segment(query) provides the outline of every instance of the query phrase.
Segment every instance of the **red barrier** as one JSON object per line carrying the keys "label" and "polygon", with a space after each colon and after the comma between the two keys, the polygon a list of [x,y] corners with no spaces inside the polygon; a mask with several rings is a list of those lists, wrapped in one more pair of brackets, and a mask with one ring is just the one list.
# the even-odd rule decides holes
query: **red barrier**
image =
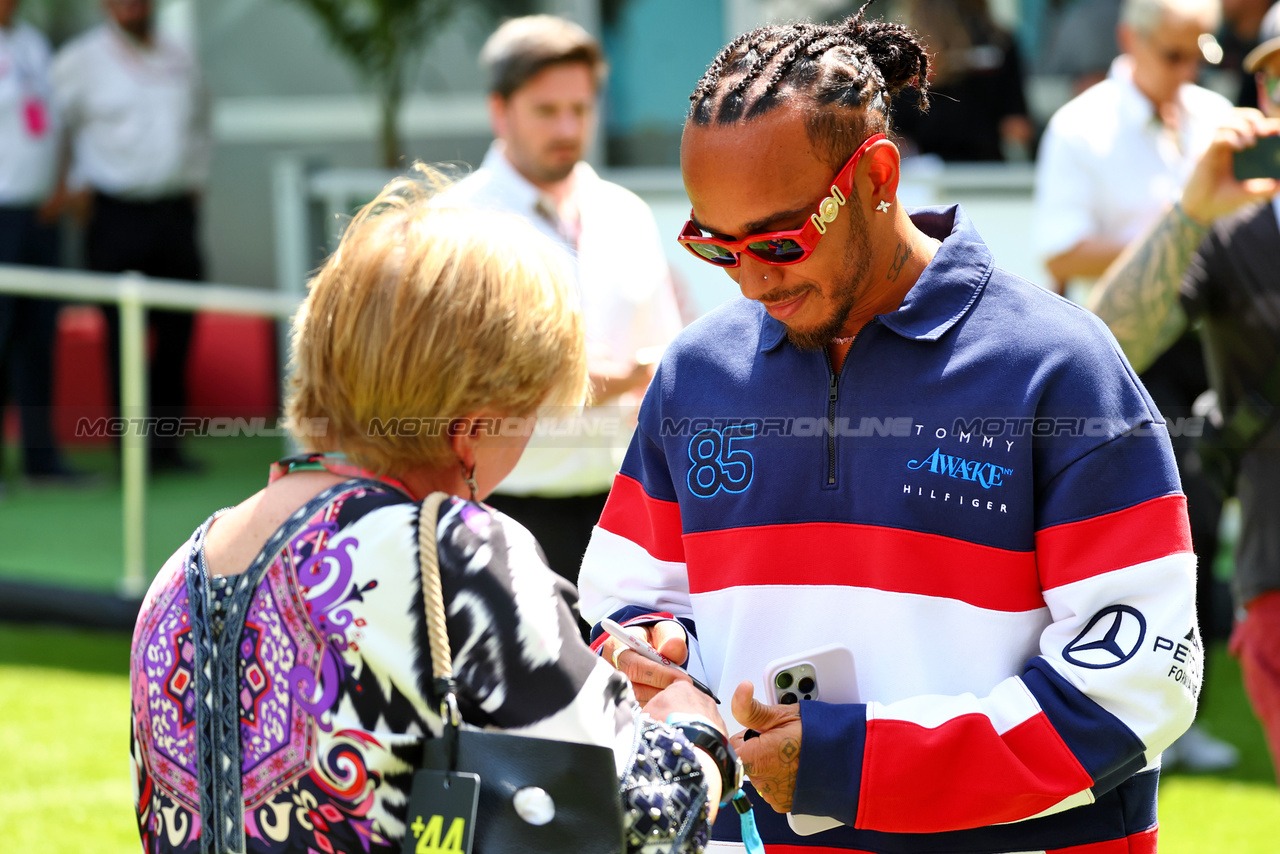
{"label": "red barrier", "polygon": [[[275,322],[267,318],[211,313],[197,313],[187,370],[189,414],[206,417],[244,417],[265,416],[273,419],[279,408],[276,368]],[[75,426],[81,418],[95,419],[110,414],[107,365],[106,328],[100,309],[90,306],[67,306],[60,311],[54,361],[54,433],[61,444],[106,444],[111,440],[75,438]]]}

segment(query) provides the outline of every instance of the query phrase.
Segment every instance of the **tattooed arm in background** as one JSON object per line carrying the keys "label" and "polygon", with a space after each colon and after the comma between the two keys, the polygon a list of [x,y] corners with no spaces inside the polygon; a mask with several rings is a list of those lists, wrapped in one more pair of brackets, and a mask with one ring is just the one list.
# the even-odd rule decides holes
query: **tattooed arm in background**
{"label": "tattooed arm in background", "polygon": [[1188,320],[1178,301],[1179,286],[1190,261],[1210,227],[1198,221],[1179,203],[1169,210],[1145,236],[1131,244],[1109,268],[1094,291],[1088,307],[1108,324],[1136,372],[1142,373],[1183,333]]}
{"label": "tattooed arm in background", "polygon": [[1137,373],[1143,372],[1185,330],[1188,321],[1178,299],[1181,282],[1188,266],[1213,221],[1245,205],[1275,195],[1280,186],[1276,180],[1258,179],[1242,182],[1235,180],[1232,169],[1233,153],[1254,144],[1258,136],[1280,134],[1280,120],[1266,119],[1257,110],[1241,109],[1233,113],[1232,122],[1219,129],[1214,140],[1198,162],[1182,194],[1181,201],[1165,214],[1145,236],[1133,242],[1106,272],[1095,288],[1089,307],[1110,327]]}

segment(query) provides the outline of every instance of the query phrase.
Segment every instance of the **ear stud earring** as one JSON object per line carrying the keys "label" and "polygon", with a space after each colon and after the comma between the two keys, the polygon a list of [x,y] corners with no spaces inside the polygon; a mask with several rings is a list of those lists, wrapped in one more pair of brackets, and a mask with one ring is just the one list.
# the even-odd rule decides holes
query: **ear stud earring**
{"label": "ear stud earring", "polygon": [[889,210],[892,204],[882,199],[878,204],[876,208],[877,212],[884,212]]}

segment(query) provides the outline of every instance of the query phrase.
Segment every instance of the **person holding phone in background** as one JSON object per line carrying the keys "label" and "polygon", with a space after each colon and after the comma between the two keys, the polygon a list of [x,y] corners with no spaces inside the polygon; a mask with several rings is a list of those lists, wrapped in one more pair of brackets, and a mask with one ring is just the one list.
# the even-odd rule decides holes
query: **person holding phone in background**
{"label": "person holding phone in background", "polygon": [[[1036,165],[1032,242],[1060,292],[1083,305],[1097,277],[1174,202],[1195,163],[1233,107],[1225,97],[1196,84],[1222,17],[1220,0],[1122,0],[1116,34],[1123,53],[1112,62],[1107,78],[1085,91],[1054,113],[1041,139]],[[1143,371],[1141,381],[1164,417],[1173,423],[1190,416],[1195,400],[1208,388],[1199,341],[1188,334]],[[1187,494],[1194,549],[1200,561],[1208,566],[1217,552],[1222,500],[1200,474],[1200,462],[1191,438],[1175,432],[1173,436],[1183,490]],[[1226,770],[1239,761],[1236,749],[1194,725],[1164,757],[1166,767],[1178,764],[1203,772]],[[1199,578],[1198,599],[1203,613],[1212,613],[1215,586],[1210,573]],[[1200,626],[1210,639],[1217,639],[1211,622]]]}
{"label": "person holding phone in background", "polygon": [[1279,171],[1240,183],[1233,173],[1233,154],[1243,159],[1280,141],[1280,7],[1276,5],[1263,20],[1260,44],[1246,58],[1245,69],[1255,75],[1260,109],[1268,118],[1240,110],[1233,124],[1225,127],[1200,161],[1179,202],[1105,274],[1090,307],[1109,325],[1136,369],[1142,370],[1194,322],[1200,322],[1207,370],[1221,410],[1222,425],[1209,460],[1218,460],[1223,489],[1239,496],[1242,521],[1232,584],[1238,614],[1230,649],[1240,659],[1246,690],[1266,733],[1275,768],[1280,769],[1280,605],[1280,425],[1275,414],[1280,403],[1280,223]]}
{"label": "person holding phone in background", "polygon": [[[1185,505],[1165,425],[1101,321],[1087,311],[1001,270],[959,206],[905,210],[897,197],[901,163],[888,118],[901,93],[927,88],[929,58],[917,35],[899,25],[867,18],[864,11],[838,23],[766,26],[740,36],[721,51],[694,90],[681,146],[681,167],[693,211],[679,241],[700,259],[724,268],[743,293],[688,327],[666,351],[641,408],[639,425],[583,562],[582,613],[635,631],[726,700],[738,731],[733,740],[756,795],[773,808],[755,811],[761,838],[779,850],[947,853],[1101,849],[1154,852],[1160,754],[1193,720],[1202,660],[1194,613],[1195,569]],[[856,701],[762,704],[755,693],[771,663],[836,643],[850,651]],[[592,645],[628,677],[642,702],[679,676],[599,632]],[[794,828],[801,817],[832,818],[838,825],[803,839]],[[737,842],[738,826],[731,814],[716,822],[714,840]]]}

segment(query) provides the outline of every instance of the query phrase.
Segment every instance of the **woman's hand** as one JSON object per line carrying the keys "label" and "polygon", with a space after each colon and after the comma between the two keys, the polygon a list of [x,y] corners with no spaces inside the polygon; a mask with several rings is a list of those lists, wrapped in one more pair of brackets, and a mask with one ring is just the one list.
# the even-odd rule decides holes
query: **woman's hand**
{"label": "woman's hand", "polygon": [[[713,700],[686,681],[677,681],[653,696],[645,707],[645,713],[656,720],[666,720],[669,715],[696,715],[706,719],[723,734],[727,734],[727,728]],[[723,783],[719,767],[707,752],[699,748],[696,752],[708,793],[709,823],[714,823],[723,793]]]}
{"label": "woman's hand", "polygon": [[727,734],[727,728],[714,701],[687,681],[677,681],[655,694],[644,707],[646,713],[655,720],[666,720],[671,714],[684,715],[697,715],[705,718],[722,733]]}

